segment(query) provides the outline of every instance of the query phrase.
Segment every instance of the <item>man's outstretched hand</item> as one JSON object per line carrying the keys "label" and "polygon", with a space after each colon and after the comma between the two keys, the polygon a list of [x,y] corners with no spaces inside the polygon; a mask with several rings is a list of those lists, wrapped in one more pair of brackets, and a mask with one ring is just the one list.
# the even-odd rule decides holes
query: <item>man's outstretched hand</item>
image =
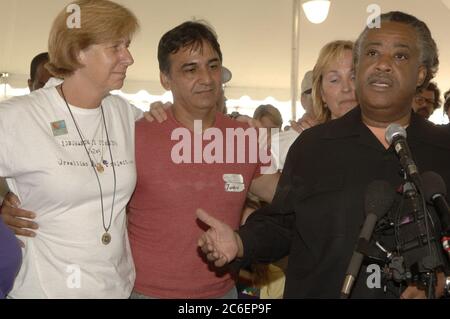
{"label": "man's outstretched hand", "polygon": [[231,227],[210,215],[202,209],[198,209],[196,213],[198,218],[204,223],[210,227],[198,240],[198,245],[206,256],[208,261],[213,262],[216,267],[221,267],[235,259],[237,257],[243,257],[243,245],[239,236]]}

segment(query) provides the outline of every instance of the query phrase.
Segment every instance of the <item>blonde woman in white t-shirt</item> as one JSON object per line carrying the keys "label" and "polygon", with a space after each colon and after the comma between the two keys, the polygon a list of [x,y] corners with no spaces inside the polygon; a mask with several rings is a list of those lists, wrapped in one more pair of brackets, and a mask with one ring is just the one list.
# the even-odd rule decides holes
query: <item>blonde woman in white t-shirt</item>
{"label": "blonde woman in white t-shirt", "polygon": [[134,160],[134,121],[143,115],[119,97],[110,95],[111,90],[120,89],[123,85],[127,70],[134,62],[128,49],[132,38],[139,27],[136,16],[123,6],[107,0],[79,0],[64,8],[55,19],[50,33],[48,47],[50,60],[46,67],[59,81],[56,86],[50,86],[36,91],[27,96],[19,97],[0,103],[0,133],[2,140],[0,151],[0,176],[8,178],[9,187],[20,198],[21,208],[13,214],[26,218],[34,217],[34,221],[13,219],[8,213],[8,207],[4,207],[2,217],[24,242],[22,267],[9,298],[128,298],[133,288],[135,273],[126,230],[126,205],[135,187],[136,175]]}

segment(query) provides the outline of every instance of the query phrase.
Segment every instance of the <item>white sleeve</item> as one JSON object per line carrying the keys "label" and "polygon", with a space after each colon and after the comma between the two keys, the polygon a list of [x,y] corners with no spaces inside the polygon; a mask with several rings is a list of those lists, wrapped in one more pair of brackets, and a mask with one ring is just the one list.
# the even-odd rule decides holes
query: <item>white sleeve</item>
{"label": "white sleeve", "polygon": [[290,131],[282,132],[278,133],[273,136],[272,139],[271,151],[275,160],[277,169],[282,170],[284,166],[287,155],[291,145],[292,145],[299,135],[300,134],[293,130],[288,130]]}
{"label": "white sleeve", "polygon": [[280,163],[280,148],[279,143],[280,137],[280,133],[275,133],[271,138],[271,146],[270,144],[271,150],[270,148],[271,156],[271,160],[276,169],[280,170],[283,168],[281,164]]}
{"label": "white sleeve", "polygon": [[116,94],[109,94],[107,97],[115,99],[116,103],[122,104],[122,106],[126,108],[126,112],[130,112],[135,122],[143,118],[144,111],[140,109],[134,105],[128,100],[121,96]]}
{"label": "white sleeve", "polygon": [[8,124],[15,121],[9,120],[8,111],[4,109],[1,109],[5,106],[0,106],[0,177],[7,177],[11,176],[14,169],[13,167],[14,161],[12,158],[13,154],[11,144],[15,139],[14,132],[13,128],[10,128]]}
{"label": "white sleeve", "polygon": [[131,103],[129,103],[131,108],[134,115],[135,121],[141,120],[139,119],[143,118],[143,116],[144,112],[140,109],[135,106]]}

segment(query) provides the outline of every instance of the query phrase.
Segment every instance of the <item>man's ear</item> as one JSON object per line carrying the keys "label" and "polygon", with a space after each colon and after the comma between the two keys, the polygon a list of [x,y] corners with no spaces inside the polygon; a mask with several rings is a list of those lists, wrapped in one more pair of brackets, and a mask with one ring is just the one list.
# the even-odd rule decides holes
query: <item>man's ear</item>
{"label": "man's ear", "polygon": [[170,91],[171,90],[170,79],[169,75],[165,73],[161,72],[160,73],[160,81],[162,86],[168,91]]}
{"label": "man's ear", "polygon": [[417,87],[421,86],[424,82],[428,72],[427,71],[426,67],[424,65],[420,65],[422,66],[419,66],[417,85],[415,86]]}

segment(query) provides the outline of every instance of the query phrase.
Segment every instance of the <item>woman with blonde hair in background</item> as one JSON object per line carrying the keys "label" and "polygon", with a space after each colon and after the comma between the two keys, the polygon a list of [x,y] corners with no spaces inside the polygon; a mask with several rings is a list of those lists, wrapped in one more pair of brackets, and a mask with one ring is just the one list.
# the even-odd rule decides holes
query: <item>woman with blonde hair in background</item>
{"label": "woman with blonde hair in background", "polygon": [[342,116],[355,107],[357,104],[354,85],[354,74],[352,56],[353,42],[340,40],[331,42],[324,46],[320,52],[319,57],[313,70],[313,81],[312,96],[314,113],[319,124],[324,123]]}
{"label": "woman with blonde hair in background", "polygon": [[[353,42],[349,41],[338,40],[326,44],[321,50],[313,71],[312,97],[313,101],[313,109],[315,117],[315,121],[314,125],[321,124],[340,117],[358,105],[355,94],[353,62],[352,58]],[[301,132],[311,127],[311,122],[300,119],[295,127],[298,134],[288,131],[273,136],[273,143],[278,143],[278,146],[272,148],[272,153],[278,169],[282,171],[289,148]]]}

